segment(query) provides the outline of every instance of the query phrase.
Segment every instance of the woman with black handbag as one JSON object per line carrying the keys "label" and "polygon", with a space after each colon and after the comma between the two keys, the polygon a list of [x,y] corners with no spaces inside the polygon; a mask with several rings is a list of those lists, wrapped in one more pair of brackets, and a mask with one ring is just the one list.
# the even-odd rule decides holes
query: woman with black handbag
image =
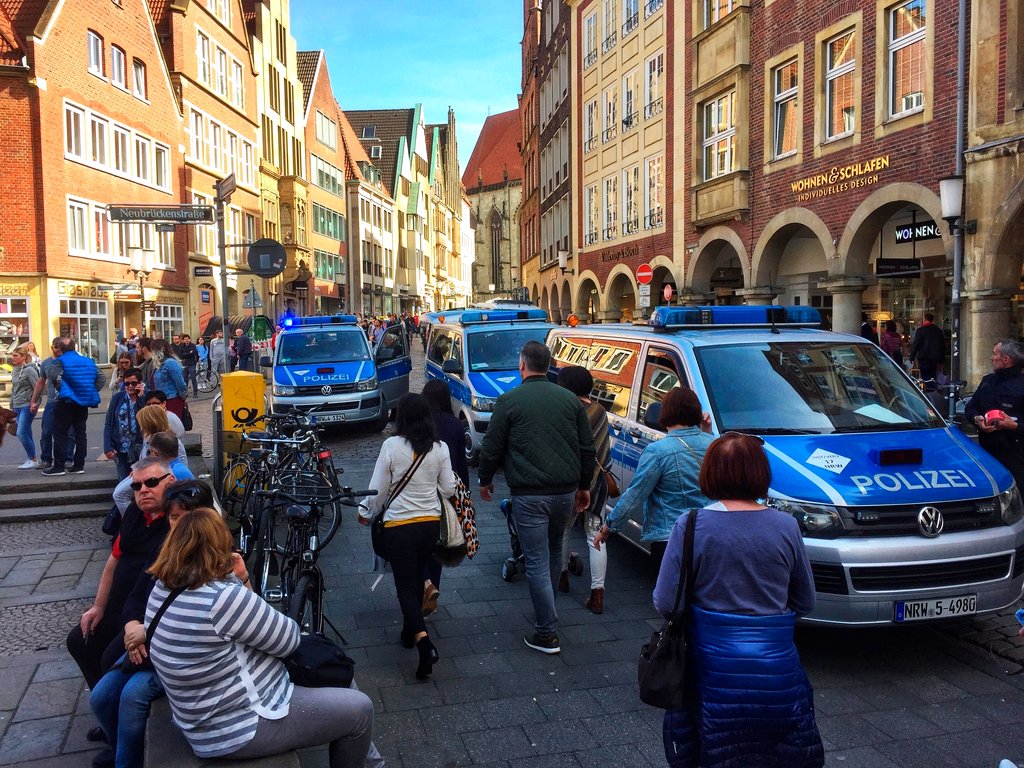
{"label": "woman with black handbag", "polygon": [[[709,446],[698,476],[701,492],[716,501],[699,510],[691,533],[693,584],[684,621],[689,645],[686,655],[686,706],[665,712],[664,735],[666,757],[671,767],[754,766],[761,768],[813,768],[824,764],[823,748],[814,717],[813,692],[792,639],[796,616],[811,612],[815,603],[814,584],[798,524],[792,516],[764,506],[757,500],[766,498],[772,474],[759,437],[727,432]],[[672,529],[654,593],[655,608],[668,619],[677,610],[689,513],[682,514]]]}
{"label": "woman with black handbag", "polygon": [[398,599],[404,621],[400,640],[406,648],[417,648],[419,658],[416,679],[427,679],[439,657],[438,651],[429,637],[423,615],[424,577],[438,542],[442,509],[438,494],[449,499],[455,492],[458,478],[453,471],[448,447],[437,440],[434,422],[429,403],[422,395],[410,394],[399,400],[395,424],[396,435],[384,441],[368,487],[377,492],[377,496],[368,497],[360,508],[360,522],[367,526],[378,514],[384,527],[382,544],[386,558],[391,564]]}

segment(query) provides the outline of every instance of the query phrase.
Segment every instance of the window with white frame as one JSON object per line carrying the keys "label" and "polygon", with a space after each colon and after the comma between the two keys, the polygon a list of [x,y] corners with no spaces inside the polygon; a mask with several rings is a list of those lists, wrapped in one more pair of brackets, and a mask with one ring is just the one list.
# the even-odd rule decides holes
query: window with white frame
{"label": "window with white frame", "polygon": [[197,59],[197,70],[198,80],[202,83],[209,85],[211,81],[210,72],[210,41],[208,36],[202,32],[197,31],[196,53]]}
{"label": "window with white frame", "polygon": [[603,124],[602,141],[607,142],[615,138],[617,134],[617,99],[618,97],[616,84],[612,84],[603,92]]}
{"label": "window with white frame", "polygon": [[241,64],[237,60],[232,62],[230,97],[232,102],[235,106],[244,107],[243,80],[243,69]]}
{"label": "window with white frame", "polygon": [[90,151],[89,155],[92,162],[102,166],[107,164],[107,140],[109,125],[108,120],[92,115],[90,117]]}
{"label": "window with white frame", "polygon": [[232,206],[228,211],[226,219],[226,239],[229,244],[235,245],[241,243],[242,231],[242,217],[241,210]]}
{"label": "window with white frame", "polygon": [[316,155],[311,153],[311,179],[317,186],[338,196],[344,196],[344,175],[342,171],[332,164]]}
{"label": "window with white frame", "polygon": [[644,205],[645,209],[644,222],[645,229],[653,228],[662,225],[663,219],[664,182],[663,177],[663,155],[659,153],[646,159],[645,168],[645,192]]}
{"label": "window with white frame", "polygon": [[773,149],[773,157],[780,158],[794,154],[797,150],[797,133],[799,129],[798,94],[798,61],[793,59],[774,69],[772,73],[773,103],[773,128],[774,132]]}
{"label": "window with white frame", "polygon": [[121,88],[126,88],[126,55],[124,50],[115,45],[111,45],[111,82],[115,85]]}
{"label": "window with white frame", "polygon": [[585,230],[584,237],[585,245],[593,245],[599,241],[600,212],[599,187],[595,184],[586,186],[584,193]]}
{"label": "window with white frame", "polygon": [[151,148],[149,140],[140,136],[135,136],[135,176],[141,181],[148,182],[150,178],[150,156]]}
{"label": "window with white frame", "polygon": [[[194,248],[197,255],[203,256],[209,258],[214,254],[212,227],[204,226],[189,227],[194,234],[195,239]],[[209,201],[207,197],[201,194],[193,193],[192,198],[193,205],[200,206],[208,205]]]}
{"label": "window with white frame", "polygon": [[5,296],[0,298],[0,344],[5,348],[11,348],[16,345],[29,341],[30,331],[29,297],[25,296],[14,297]]}
{"label": "window with white frame", "polygon": [[84,109],[65,104],[65,151],[68,156],[84,159]]}
{"label": "window with white frame", "polygon": [[596,63],[598,54],[597,50],[598,40],[598,18],[596,12],[584,18],[584,69]]}
{"label": "window with white frame", "polygon": [[602,17],[603,15],[603,32],[604,36],[602,44],[602,51],[607,52],[614,48],[617,40],[617,34],[616,7],[618,0],[603,0]]}
{"label": "window with white frame", "polygon": [[596,147],[597,139],[597,129],[599,109],[598,100],[594,99],[586,104],[584,118],[584,153],[590,152]]}
{"label": "window with white frame", "polygon": [[138,59],[133,59],[133,92],[135,96],[143,100],[147,99],[146,67],[145,63]]}
{"label": "window with white frame", "polygon": [[88,71],[99,76],[104,76],[104,63],[103,38],[96,32],[90,30],[87,32],[88,50]]}
{"label": "window with white frame", "polygon": [[927,13],[926,0],[909,0],[887,10],[888,50],[888,86],[889,100],[888,113],[890,117],[918,111],[924,108],[925,68],[926,59],[925,42],[927,30]]}
{"label": "window with white frame", "polygon": [[723,18],[733,10],[735,4],[735,0],[704,0],[704,25],[706,29]]}
{"label": "window with white frame", "polygon": [[113,158],[114,170],[118,173],[126,175],[130,174],[131,170],[130,139],[130,132],[128,128],[114,124],[112,131]]}
{"label": "window with white frame", "polygon": [[204,149],[205,145],[204,138],[203,115],[198,111],[193,109],[190,113],[190,154],[192,159],[197,162],[204,163],[205,155]]}
{"label": "window with white frame", "polygon": [[317,141],[332,149],[336,149],[337,141],[337,132],[336,123],[317,109],[315,117],[315,134]]}
{"label": "window with white frame", "polygon": [[108,304],[106,300],[70,299],[60,299],[58,325],[60,336],[71,338],[76,341],[79,354],[91,358],[98,363],[106,363],[108,348]]}
{"label": "window with white frame", "polygon": [[230,13],[230,0],[207,0],[207,6],[213,15],[226,25],[230,25],[231,20]]}
{"label": "window with white frame", "polygon": [[623,0],[623,15],[622,36],[624,37],[634,30],[638,26],[639,10],[639,0]]}
{"label": "window with white frame", "polygon": [[623,208],[622,231],[624,235],[636,233],[639,229],[639,165],[634,165],[625,169],[622,174],[622,188]]}
{"label": "window with white frame", "polygon": [[645,61],[645,90],[644,97],[645,101],[644,112],[644,117],[648,118],[661,113],[664,107],[663,98],[663,88],[664,56],[663,52],[658,52]]}
{"label": "window with white frame", "polygon": [[855,97],[855,73],[856,67],[855,30],[849,30],[827,41],[825,47],[825,139],[829,140],[848,135],[854,131],[856,114]]}
{"label": "window with white frame", "polygon": [[120,222],[111,225],[111,252],[114,257],[124,260],[128,260],[129,256],[129,250],[132,246],[131,231],[131,225],[127,222]]}
{"label": "window with white frame", "polygon": [[370,148],[370,153],[369,155],[371,159],[382,159],[382,146],[378,144],[379,145],[372,145]]}
{"label": "window with white frame", "polygon": [[174,269],[174,231],[168,232],[160,232],[156,234],[156,247],[154,255],[155,262],[154,266],[165,269]]}
{"label": "window with white frame", "polygon": [[602,208],[603,212],[603,240],[613,240],[616,236],[616,227],[618,210],[617,193],[617,180],[616,176],[609,176],[603,180]]}
{"label": "window with white frame", "polygon": [[168,339],[177,334],[183,333],[184,327],[184,309],[182,305],[162,304],[156,304],[154,310],[150,316],[154,334],[161,334],[163,338]]}
{"label": "window with white frame", "polygon": [[156,186],[163,189],[170,189],[171,185],[170,180],[170,162],[169,164],[170,151],[168,147],[160,144],[154,144],[154,172],[153,181]]}
{"label": "window with white frame", "polygon": [[734,170],[736,135],[734,118],[735,90],[704,104],[703,141],[704,180],[710,180],[730,173]]}
{"label": "window with white frame", "polygon": [[243,215],[243,234],[246,243],[252,243],[257,239],[256,234],[256,224],[257,220],[255,215],[247,213]]}
{"label": "window with white frame", "polygon": [[624,74],[622,82],[622,130],[625,132],[635,127],[639,122],[639,115],[637,99],[638,95],[639,74],[638,70],[634,69]]}
{"label": "window with white frame", "polygon": [[69,198],[67,206],[68,228],[68,252],[77,255],[87,255],[90,249],[88,222],[89,218],[89,205],[85,202]]}
{"label": "window with white frame", "polygon": [[210,165],[216,169],[221,170],[223,160],[222,151],[223,147],[222,142],[222,129],[221,125],[211,120],[209,130],[209,153],[208,160]]}
{"label": "window with white frame", "polygon": [[101,207],[94,206],[92,209],[92,235],[93,239],[91,245],[94,252],[102,256],[111,256],[110,224],[108,219],[106,210]]}
{"label": "window with white frame", "polygon": [[254,149],[252,143],[243,140],[242,145],[242,169],[241,178],[242,182],[251,186],[254,181],[254,167],[253,163],[254,153]]}
{"label": "window with white frame", "polygon": [[223,49],[217,48],[215,63],[216,61],[215,82],[216,92],[223,97],[227,98],[229,96],[228,85],[228,55]]}

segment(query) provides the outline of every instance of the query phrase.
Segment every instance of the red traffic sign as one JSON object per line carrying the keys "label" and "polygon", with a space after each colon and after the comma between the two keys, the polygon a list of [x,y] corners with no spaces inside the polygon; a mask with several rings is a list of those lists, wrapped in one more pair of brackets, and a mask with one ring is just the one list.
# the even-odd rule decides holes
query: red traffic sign
{"label": "red traffic sign", "polygon": [[642,264],[636,268],[636,278],[639,284],[645,285],[650,284],[653,278],[653,268],[648,264]]}
{"label": "red traffic sign", "polygon": [[671,284],[665,284],[663,291],[663,296],[667,302],[671,301],[673,293],[673,288]]}

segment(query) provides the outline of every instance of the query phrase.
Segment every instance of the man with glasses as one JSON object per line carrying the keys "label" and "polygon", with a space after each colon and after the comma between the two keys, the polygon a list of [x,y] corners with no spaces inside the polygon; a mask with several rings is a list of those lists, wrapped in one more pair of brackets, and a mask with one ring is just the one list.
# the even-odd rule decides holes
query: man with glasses
{"label": "man with glasses", "polygon": [[133,466],[131,487],[134,494],[134,501],[125,512],[118,535],[113,542],[111,553],[104,567],[93,604],[82,614],[80,621],[67,635],[68,651],[78,665],[91,689],[107,669],[122,655],[124,648],[120,635],[123,630],[122,609],[125,601],[143,570],[152,564],[169,530],[164,508],[164,491],[175,480],[168,465],[161,460],[146,458]]}
{"label": "man with glasses", "polygon": [[123,377],[123,390],[116,392],[112,397],[107,410],[104,427],[103,446],[106,457],[116,462],[118,481],[122,480],[129,475],[131,465],[138,460],[142,443],[142,435],[136,416],[138,411],[145,402],[142,396],[144,389],[140,371],[136,368],[128,368]]}

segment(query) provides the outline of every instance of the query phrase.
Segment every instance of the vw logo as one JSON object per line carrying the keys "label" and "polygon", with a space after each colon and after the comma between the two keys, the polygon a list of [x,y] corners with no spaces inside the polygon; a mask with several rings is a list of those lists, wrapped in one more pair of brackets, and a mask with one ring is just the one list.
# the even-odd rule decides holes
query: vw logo
{"label": "vw logo", "polygon": [[330,395],[333,391],[331,386],[329,385],[325,385],[321,387],[321,393],[324,395]]}
{"label": "vw logo", "polygon": [[918,514],[918,522],[919,528],[923,536],[930,538],[937,537],[942,531],[944,527],[944,520],[941,511],[937,508],[933,506],[926,506],[921,509]]}

